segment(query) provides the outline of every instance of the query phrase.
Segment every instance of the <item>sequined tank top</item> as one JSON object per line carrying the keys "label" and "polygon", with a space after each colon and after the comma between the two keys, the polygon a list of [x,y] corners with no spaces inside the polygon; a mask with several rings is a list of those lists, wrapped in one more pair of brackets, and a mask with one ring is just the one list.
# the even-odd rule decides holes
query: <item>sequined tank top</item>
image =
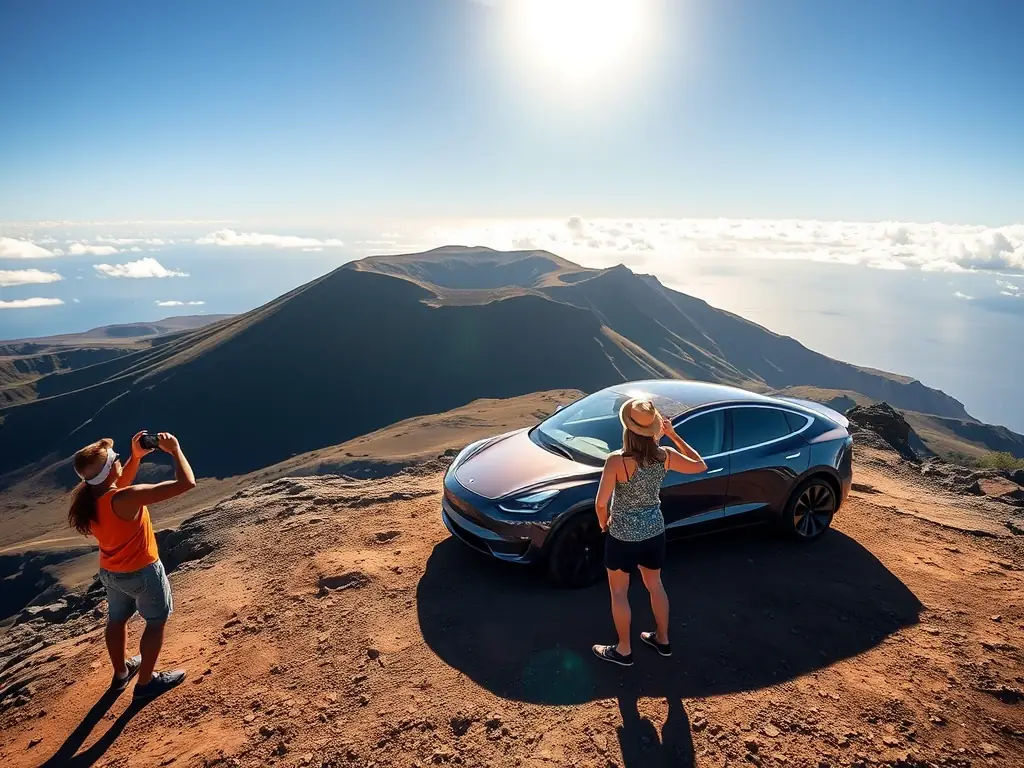
{"label": "sequined tank top", "polygon": [[660,535],[665,529],[660,500],[660,489],[667,472],[666,465],[660,463],[637,467],[627,481],[616,483],[610,507],[609,533],[617,539],[624,541],[642,541]]}

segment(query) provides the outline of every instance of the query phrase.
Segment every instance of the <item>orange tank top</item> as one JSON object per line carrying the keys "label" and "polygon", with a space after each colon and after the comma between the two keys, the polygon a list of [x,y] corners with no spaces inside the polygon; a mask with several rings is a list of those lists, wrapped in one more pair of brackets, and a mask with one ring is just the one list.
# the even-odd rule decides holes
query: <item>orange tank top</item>
{"label": "orange tank top", "polygon": [[136,519],[125,520],[117,516],[112,509],[112,502],[116,489],[112,489],[96,500],[97,515],[90,528],[91,532],[98,542],[100,551],[100,567],[113,572],[132,572],[155,562],[160,558],[148,508],[144,506]]}

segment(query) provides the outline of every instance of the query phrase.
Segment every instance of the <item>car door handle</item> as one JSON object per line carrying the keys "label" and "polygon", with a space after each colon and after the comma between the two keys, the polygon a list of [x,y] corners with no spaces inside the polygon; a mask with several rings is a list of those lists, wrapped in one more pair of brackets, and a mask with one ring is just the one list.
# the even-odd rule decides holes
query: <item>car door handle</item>
{"label": "car door handle", "polygon": [[792,459],[794,459],[800,457],[801,453],[797,451],[797,453],[792,454],[785,457],[787,460]]}
{"label": "car door handle", "polygon": [[707,470],[707,474],[713,474],[721,472],[724,470],[724,467],[719,467],[719,468]]}

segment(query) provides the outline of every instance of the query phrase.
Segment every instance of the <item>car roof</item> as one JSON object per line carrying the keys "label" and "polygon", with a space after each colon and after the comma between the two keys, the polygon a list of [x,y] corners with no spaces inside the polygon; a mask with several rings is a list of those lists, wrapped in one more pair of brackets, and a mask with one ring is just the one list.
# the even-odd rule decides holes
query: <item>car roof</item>
{"label": "car roof", "polygon": [[[666,415],[673,417],[685,410],[713,403],[735,403],[758,402],[782,405],[777,399],[768,396],[725,385],[697,381],[664,379],[629,382],[609,387],[608,390],[624,396],[639,397],[647,396],[656,402]],[[666,402],[678,407],[672,413],[668,413],[664,406]]]}

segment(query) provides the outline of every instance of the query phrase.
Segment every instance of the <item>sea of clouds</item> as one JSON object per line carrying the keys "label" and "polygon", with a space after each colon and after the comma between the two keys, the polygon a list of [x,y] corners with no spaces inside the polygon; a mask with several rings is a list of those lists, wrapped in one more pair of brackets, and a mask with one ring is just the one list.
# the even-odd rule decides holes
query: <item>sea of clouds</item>
{"label": "sea of clouds", "polygon": [[663,258],[704,257],[725,254],[771,259],[799,259],[893,270],[1024,272],[1024,223],[998,227],[936,223],[924,224],[893,222],[872,223],[786,219],[591,219],[575,216],[560,220],[515,220],[472,223],[463,226],[435,227],[429,232],[432,241],[470,245],[485,245],[501,249],[543,249],[559,254],[603,254],[606,261],[619,254],[631,254],[630,264],[656,263]]}

